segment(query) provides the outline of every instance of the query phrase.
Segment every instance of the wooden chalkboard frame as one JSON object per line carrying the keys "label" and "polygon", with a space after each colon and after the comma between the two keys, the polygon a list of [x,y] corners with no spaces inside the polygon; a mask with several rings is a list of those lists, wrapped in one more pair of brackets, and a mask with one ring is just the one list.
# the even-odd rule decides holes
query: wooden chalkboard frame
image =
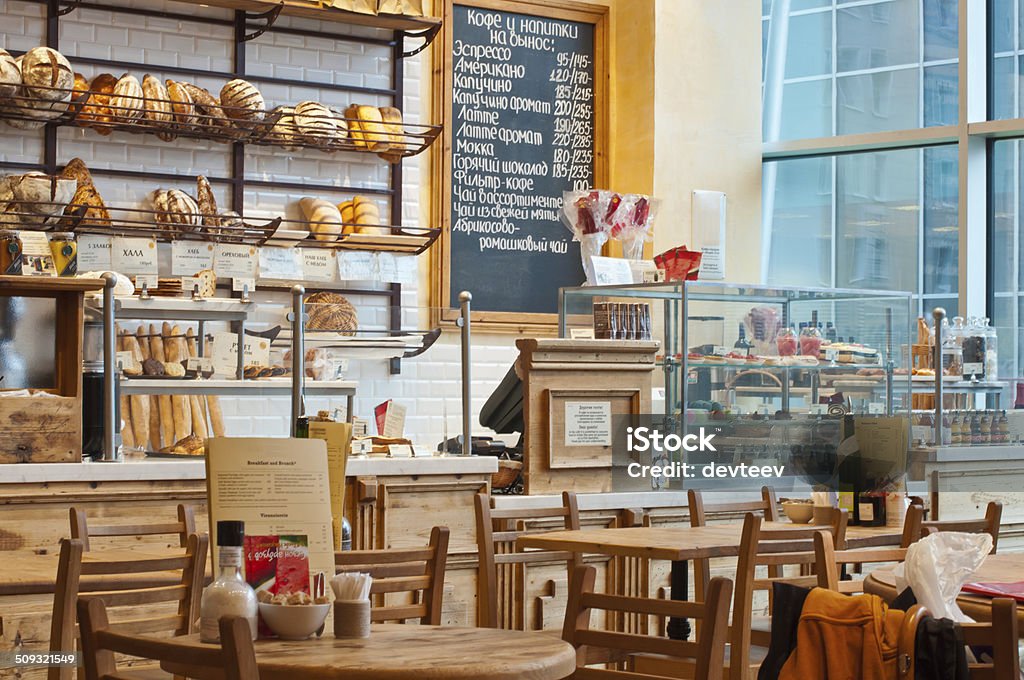
{"label": "wooden chalkboard frame", "polygon": [[[434,174],[432,212],[433,224],[441,226],[442,232],[431,253],[431,269],[430,280],[432,320],[437,325],[452,323],[459,317],[458,300],[451,300],[451,208],[452,194],[451,173],[453,137],[452,123],[453,73],[453,4],[464,6],[594,24],[594,183],[598,187],[607,185],[610,118],[609,27],[609,7],[570,0],[441,0],[443,5],[443,27],[440,40],[435,42],[433,53],[433,74],[435,85],[434,119],[444,121],[444,128],[439,145],[435,144],[431,169]],[[473,327],[486,331],[524,332],[550,334],[557,333],[557,314],[498,312],[474,309],[472,315]],[[500,286],[500,277],[494,283]]]}

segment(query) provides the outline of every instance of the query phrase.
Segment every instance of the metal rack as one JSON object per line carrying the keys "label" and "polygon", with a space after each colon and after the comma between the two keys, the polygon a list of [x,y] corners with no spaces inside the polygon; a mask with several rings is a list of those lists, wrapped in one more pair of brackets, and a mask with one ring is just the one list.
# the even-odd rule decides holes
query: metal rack
{"label": "metal rack", "polygon": [[[233,9],[235,15],[230,19],[136,7],[122,7],[78,0],[22,0],[44,5],[46,10],[45,45],[60,50],[60,19],[78,9],[91,9],[136,16],[156,17],[194,23],[233,28],[233,68],[229,71],[217,72],[174,66],[159,66],[160,71],[183,76],[246,78],[256,83],[301,86],[312,85],[306,81],[276,77],[250,76],[246,73],[246,45],[267,32],[274,32],[388,47],[392,51],[391,88],[381,88],[315,83],[318,89],[390,97],[395,106],[400,109],[404,94],[404,59],[425,48],[436,37],[441,25],[439,20],[430,18],[366,15],[338,10],[322,10],[287,0],[275,4],[259,0],[212,0],[202,4]],[[230,140],[230,172],[228,176],[207,176],[211,183],[229,185],[230,209],[244,217],[245,188],[307,189],[315,188],[307,183],[246,179],[245,140]],[[311,17],[323,22],[367,26],[390,32],[390,37],[373,37],[346,35],[331,31],[277,26],[276,21],[281,14],[288,16]],[[387,221],[394,226],[402,224],[402,164],[394,163],[390,165],[390,181],[387,189],[367,189],[345,186],[320,187],[331,191],[382,195],[390,198],[391,213]],[[56,174],[62,165],[58,163],[57,123],[45,124],[43,135],[43,163],[29,163],[0,161],[0,166]],[[165,181],[174,181],[194,178],[185,175],[93,168],[94,175]],[[140,70],[152,66],[135,62],[73,56],[74,63],[126,71]],[[407,52],[405,47],[406,38],[422,40],[423,44]],[[423,126],[431,129],[423,134],[437,136],[433,126]]]}

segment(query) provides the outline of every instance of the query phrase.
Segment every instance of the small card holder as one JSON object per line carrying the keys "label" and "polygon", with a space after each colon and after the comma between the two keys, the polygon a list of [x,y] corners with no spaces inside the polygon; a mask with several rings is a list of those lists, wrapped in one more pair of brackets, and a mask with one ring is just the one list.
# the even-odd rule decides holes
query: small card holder
{"label": "small card holder", "polygon": [[336,600],[334,604],[334,634],[336,638],[367,638],[370,634],[370,600]]}

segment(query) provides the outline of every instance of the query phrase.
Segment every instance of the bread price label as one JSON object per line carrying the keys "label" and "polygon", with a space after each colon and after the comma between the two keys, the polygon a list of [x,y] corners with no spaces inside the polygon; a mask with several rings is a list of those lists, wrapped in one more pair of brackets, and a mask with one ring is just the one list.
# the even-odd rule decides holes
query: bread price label
{"label": "bread price label", "polygon": [[319,248],[303,248],[302,253],[302,265],[303,279],[310,281],[322,281],[331,282],[337,280],[338,267],[334,250]]}
{"label": "bread price label", "polygon": [[214,244],[194,241],[173,241],[172,245],[172,274],[176,276],[191,277],[200,271],[213,269],[214,263]]}
{"label": "bread price label", "polygon": [[[237,369],[237,356],[238,350],[237,335],[229,332],[213,333],[212,348],[212,366],[214,374],[235,377]],[[257,365],[262,366],[269,366],[270,342],[266,338],[251,336],[246,336],[244,340],[243,353],[243,366]]]}
{"label": "bread price label", "polygon": [[111,250],[112,241],[111,237],[91,234],[83,234],[78,239],[78,266],[80,271],[106,271],[112,269]]}
{"label": "bread price label", "polygon": [[290,247],[265,247],[260,248],[259,259],[259,265],[260,279],[276,279],[289,281],[302,278],[303,272],[302,263],[297,249]]}
{"label": "bread price label", "polygon": [[128,237],[114,237],[111,246],[111,266],[117,272],[128,275],[158,275],[158,253],[155,239]]}
{"label": "bread price label", "polygon": [[256,279],[259,260],[256,247],[238,244],[226,244],[222,243],[215,246],[214,259],[214,269],[219,277],[226,278],[243,278]]}

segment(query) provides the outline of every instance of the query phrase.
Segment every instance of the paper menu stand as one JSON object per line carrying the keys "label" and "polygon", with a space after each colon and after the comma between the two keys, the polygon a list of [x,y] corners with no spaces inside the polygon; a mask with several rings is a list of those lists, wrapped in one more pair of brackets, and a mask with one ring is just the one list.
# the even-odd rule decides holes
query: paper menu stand
{"label": "paper menu stand", "polygon": [[378,433],[382,436],[392,438],[399,438],[403,436],[406,413],[406,407],[391,400],[388,400],[374,408],[376,425]]}
{"label": "paper menu stand", "polygon": [[335,550],[341,550],[342,535],[341,528],[344,513],[345,487],[347,460],[351,450],[352,436],[352,424],[346,423],[311,421],[309,425],[309,438],[320,439],[326,442],[327,446],[332,522],[332,530]]}
{"label": "paper menu stand", "polygon": [[[207,440],[206,472],[211,541],[216,544],[216,525],[219,520],[244,521],[246,536],[307,536],[309,571],[334,574],[334,553],[331,520],[330,476],[326,441],[319,439],[251,438],[212,438]],[[213,568],[219,569],[215,552]]]}

